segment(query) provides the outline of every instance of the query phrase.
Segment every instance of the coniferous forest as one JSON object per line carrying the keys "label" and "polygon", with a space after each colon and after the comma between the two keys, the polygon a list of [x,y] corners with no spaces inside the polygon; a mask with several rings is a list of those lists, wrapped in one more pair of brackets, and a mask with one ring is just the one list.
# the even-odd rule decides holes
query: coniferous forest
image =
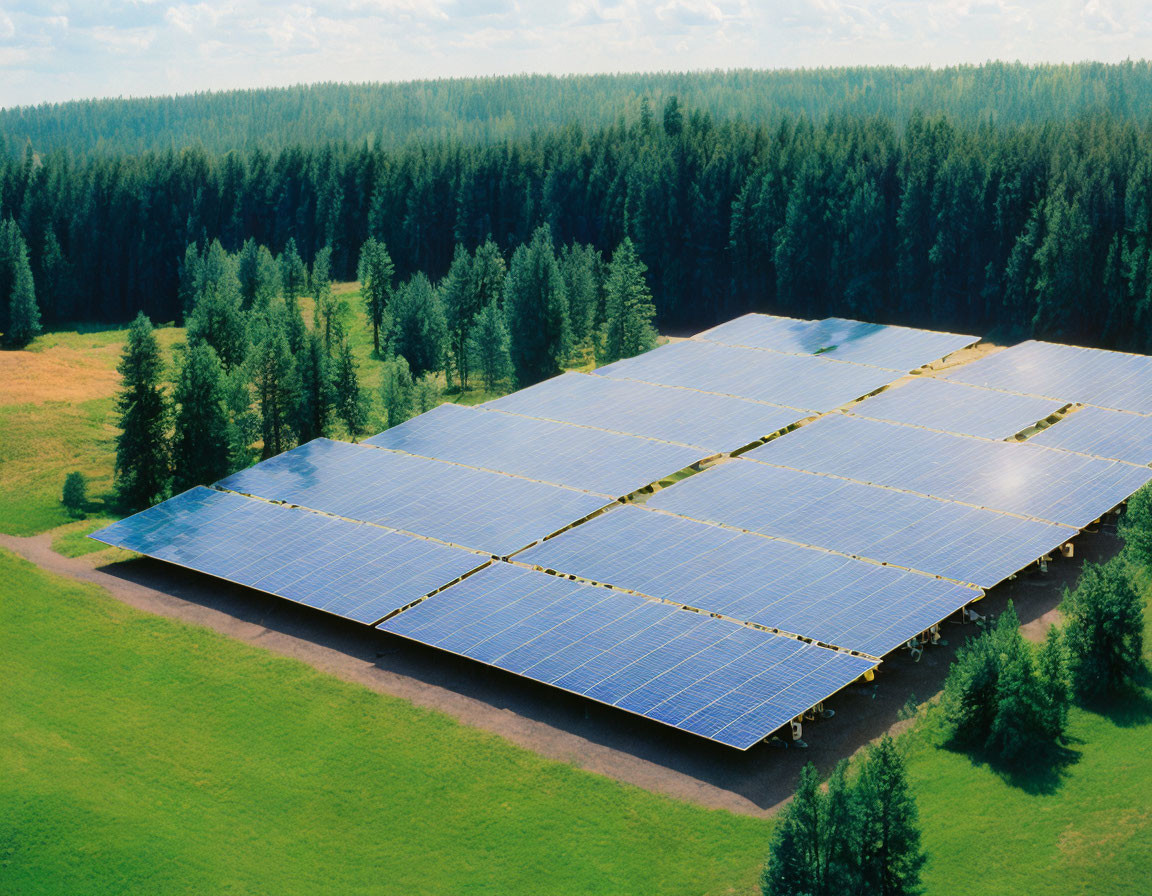
{"label": "coniferous forest", "polygon": [[320,86],[145,100],[114,100],[3,110],[0,117],[0,328],[10,335],[27,316],[31,291],[44,326],[79,320],[126,321],[142,311],[155,321],[182,320],[181,273],[189,245],[238,253],[249,239],[279,256],[290,242],[305,260],[325,249],[332,279],[356,279],[363,244],[371,237],[386,246],[401,282],[421,271],[435,285],[447,276],[458,245],[473,253],[490,239],[506,261],[545,224],[557,253],[588,244],[608,258],[627,237],[645,269],[661,329],[692,330],[753,309],[809,318],[835,315],[1015,338],[1030,336],[1136,351],[1152,351],[1152,68],[1140,64],[1035,67],[1004,65],[936,70],[875,69],[461,80],[404,85]]}

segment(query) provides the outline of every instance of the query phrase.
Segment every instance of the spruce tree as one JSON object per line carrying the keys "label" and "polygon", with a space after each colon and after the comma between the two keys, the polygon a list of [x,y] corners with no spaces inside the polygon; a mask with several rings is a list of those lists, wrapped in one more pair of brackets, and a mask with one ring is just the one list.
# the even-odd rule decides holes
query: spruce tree
{"label": "spruce tree", "polygon": [[218,242],[214,242],[209,252],[209,261],[201,266],[202,275],[192,310],[187,319],[188,343],[203,342],[212,347],[225,371],[232,371],[244,362],[249,346],[248,319],[243,309],[235,262],[224,253]]}
{"label": "spruce tree", "polygon": [[315,257],[310,278],[314,301],[314,326],[322,335],[325,351],[331,353],[333,344],[336,340],[340,324],[338,317],[338,303],[333,293],[331,278],[331,247],[325,246],[318,250]]}
{"label": "spruce tree", "polygon": [[358,277],[361,283],[361,291],[369,321],[373,332],[373,344],[375,353],[379,356],[381,351],[380,334],[382,330],[386,330],[385,319],[393,288],[394,266],[385,244],[370,236],[362,246],[358,267]]}
{"label": "spruce tree", "polygon": [[367,423],[367,415],[364,397],[359,382],[358,367],[350,341],[342,337],[335,359],[334,389],[336,415],[343,423],[353,441],[362,433]]}
{"label": "spruce tree", "polygon": [[762,873],[760,884],[764,896],[815,896],[824,892],[823,882],[821,878],[822,798],[818,771],[812,763],[808,763],[802,770],[795,795],[780,813],[772,832],[768,859]]}
{"label": "spruce tree", "polygon": [[253,393],[250,375],[250,363],[226,375],[223,382],[224,402],[227,414],[228,467],[230,473],[250,466],[254,459],[252,445],[261,436],[261,418],[253,409]]}
{"label": "spruce tree", "polygon": [[409,365],[403,356],[394,356],[384,362],[382,366],[381,395],[386,416],[386,429],[399,424],[412,417],[414,384]]}
{"label": "spruce tree", "polygon": [[494,391],[498,385],[512,375],[510,351],[510,339],[504,316],[494,301],[483,308],[476,318],[469,340],[467,349],[472,368],[481,374],[486,391]]}
{"label": "spruce tree", "polygon": [[225,406],[224,371],[216,352],[205,341],[188,344],[178,375],[174,391],[175,414],[172,453],[174,491],[178,493],[198,485],[208,485],[230,473],[228,429],[228,418]]}
{"label": "spruce tree", "polygon": [[652,323],[655,315],[655,309],[644,275],[646,268],[637,255],[630,239],[625,238],[614,254],[609,267],[605,303],[605,331],[603,351],[605,363],[634,356],[655,347],[657,335]]}
{"label": "spruce tree", "polygon": [[130,327],[126,345],[117,369],[123,383],[116,404],[120,432],[116,438],[115,486],[120,504],[127,510],[139,510],[165,498],[170,483],[167,400],[162,386],[163,364],[158,343],[149,319],[140,312]]}
{"label": "spruce tree", "polygon": [[307,288],[308,274],[305,264],[299,254],[294,238],[289,238],[281,255],[279,263],[282,293],[287,302],[294,302],[302,296]]}
{"label": "spruce tree", "polygon": [[268,458],[281,453],[294,445],[296,436],[294,429],[299,405],[300,385],[294,357],[289,347],[282,323],[282,315],[276,315],[263,329],[260,340],[253,350],[252,365],[252,380],[260,413],[261,435],[263,440],[262,457]]}
{"label": "spruce tree", "polygon": [[471,287],[477,308],[483,308],[494,303],[498,308],[503,300],[504,283],[507,273],[507,267],[498,246],[489,236],[476,250],[471,265]]}
{"label": "spruce tree", "polygon": [[1152,566],[1152,485],[1146,485],[1128,500],[1125,513],[1121,520],[1120,530],[1125,542],[1125,553],[1133,559],[1138,566]]}
{"label": "spruce tree", "polygon": [[280,271],[276,261],[266,246],[259,245],[250,237],[243,245],[236,262],[237,272],[242,306],[244,310],[266,311],[270,305],[272,300],[280,291]]}
{"label": "spruce tree", "polygon": [[570,347],[567,299],[548,228],[542,226],[535,231],[530,242],[516,249],[505,283],[504,307],[510,336],[510,351],[517,382],[522,388],[561,372]]}
{"label": "spruce tree", "polygon": [[1066,618],[1064,627],[1070,673],[1079,697],[1085,700],[1098,699],[1121,691],[1143,668],[1144,601],[1133,583],[1131,574],[1123,562],[1114,559],[1103,565],[1086,563],[1075,589],[1065,593],[1062,608]]}
{"label": "spruce tree", "polygon": [[299,402],[295,428],[300,442],[304,443],[328,434],[336,402],[331,361],[320,334],[314,330],[305,334],[302,348],[296,356],[299,384]]}
{"label": "spruce tree", "polygon": [[472,259],[462,246],[457,245],[450,268],[439,288],[446,324],[448,350],[462,389],[467,389],[470,370],[467,344],[477,314],[481,308],[474,287],[472,268]]}
{"label": "spruce tree", "polygon": [[1036,670],[1040,691],[1040,722],[1045,737],[1054,742],[1063,736],[1066,726],[1071,693],[1067,665],[1067,656],[1062,635],[1058,628],[1052,624],[1048,630],[1045,640],[1037,655]]}
{"label": "spruce tree", "polygon": [[569,316],[573,342],[578,345],[594,334],[599,317],[602,313],[601,280],[602,260],[598,251],[590,245],[572,244],[561,249],[559,263],[569,303]]}
{"label": "spruce tree", "polygon": [[390,343],[394,351],[408,361],[414,377],[427,372],[443,370],[446,329],[444,313],[437,292],[423,272],[417,272],[413,277],[397,289],[391,300],[391,325]]}
{"label": "spruce tree", "polygon": [[857,822],[859,826],[860,892],[874,893],[880,896],[912,896],[921,892],[920,874],[926,859],[921,844],[917,806],[908,784],[904,761],[891,737],[885,733],[878,743],[869,748],[856,787]]}
{"label": "spruce tree", "polygon": [[186,247],[178,272],[178,299],[181,312],[184,318],[190,315],[199,295],[201,287],[203,265],[197,244],[191,242]]}
{"label": "spruce tree", "polygon": [[12,291],[8,300],[9,316],[5,335],[5,339],[10,345],[20,348],[27,346],[41,331],[40,311],[36,299],[31,268],[29,264],[27,249],[21,236],[16,246]]}

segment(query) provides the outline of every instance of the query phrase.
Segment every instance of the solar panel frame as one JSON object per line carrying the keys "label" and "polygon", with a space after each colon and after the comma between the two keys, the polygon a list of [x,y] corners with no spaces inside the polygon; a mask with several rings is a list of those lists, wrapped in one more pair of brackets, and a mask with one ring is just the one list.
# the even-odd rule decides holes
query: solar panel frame
{"label": "solar panel frame", "polygon": [[498,556],[508,555],[613,503],[605,497],[559,486],[381,449],[325,439],[317,439],[219,481],[220,488],[305,507],[352,519],[383,525]]}
{"label": "solar panel frame", "polygon": [[364,523],[356,523],[202,487],[197,487],[91,534],[97,541],[136,552],[368,625],[491,561],[485,556]]}
{"label": "solar panel frame", "polygon": [[378,625],[382,630],[490,665],[742,750],[749,747],[877,666],[877,661],[783,637],[641,597],[573,581],[506,563],[496,563]]}
{"label": "solar panel frame", "polygon": [[637,437],[448,403],[442,405],[368,439],[361,444],[435,458],[577,488],[612,498],[622,497],[704,459],[708,455],[697,449]]}
{"label": "solar panel frame", "polygon": [[995,440],[1007,439],[1025,430],[1060,410],[1065,404],[1054,400],[1013,394],[930,377],[920,377],[889,388],[851,407],[849,413],[858,416]]}
{"label": "solar panel frame", "polygon": [[691,446],[709,454],[736,450],[783,429],[808,416],[811,412],[762,402],[631,380],[610,378],[572,371],[486,403],[483,407],[490,410],[596,428]]}
{"label": "solar panel frame", "polygon": [[1031,444],[1082,453],[1098,457],[1118,460],[1143,466],[1152,465],[1152,416],[1111,410],[1093,406],[1083,406],[1027,440]]}
{"label": "solar panel frame", "polygon": [[1068,541],[1079,532],[1073,527],[1022,518],[985,509],[737,458],[710,468],[651,495],[645,506],[708,522],[717,523],[945,577],[989,589]]}
{"label": "solar panel frame", "polygon": [[626,504],[518,554],[517,560],[670,601],[875,656],[883,656],[980,597],[980,590],[942,579],[650,510]]}

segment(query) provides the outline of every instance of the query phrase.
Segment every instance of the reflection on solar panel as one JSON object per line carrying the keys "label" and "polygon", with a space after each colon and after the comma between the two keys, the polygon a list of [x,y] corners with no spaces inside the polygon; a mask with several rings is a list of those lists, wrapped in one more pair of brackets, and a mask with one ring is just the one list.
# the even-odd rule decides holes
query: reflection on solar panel
{"label": "reflection on solar panel", "polygon": [[867,366],[839,363],[816,357],[802,357],[700,341],[689,340],[665,345],[639,356],[616,362],[596,371],[597,375],[691,388],[810,410],[826,411],[868,394],[885,385],[892,379],[891,371]]}
{"label": "reflection on solar panel", "polygon": [[955,381],[1047,397],[1066,402],[1076,402],[1152,415],[1152,357],[1033,341],[1028,341],[950,371],[944,375]]}
{"label": "reflection on solar panel", "polygon": [[621,497],[692,464],[707,456],[699,450],[630,436],[451,404],[445,404],[366,440],[366,444],[442,459],[579,488],[611,497]]}
{"label": "reflection on solar panel", "polygon": [[1062,408],[1062,403],[1046,399],[989,390],[928,377],[913,380],[880,393],[853,407],[850,412],[856,415],[992,439],[1007,439]]}
{"label": "reflection on solar panel", "polygon": [[596,427],[694,446],[708,454],[735,450],[784,428],[807,415],[802,411],[720,395],[713,395],[645,383],[570,372],[487,403],[486,408],[534,417]]}
{"label": "reflection on solar panel", "polygon": [[1152,417],[1087,406],[1077,410],[1050,427],[1030,438],[1029,443],[1049,446],[1144,465],[1152,464]]}
{"label": "reflection on solar panel", "polygon": [[1118,505],[1152,478],[1152,470],[1074,454],[1051,451],[1025,443],[987,441],[841,415],[827,416],[751,451],[746,457],[787,467],[835,475],[1025,515],[1082,528]]}
{"label": "reflection on solar panel", "polygon": [[597,700],[739,749],[747,748],[876,666],[875,662],[656,602],[498,562],[380,625],[384,630]]}
{"label": "reflection on solar panel", "polygon": [[604,582],[742,621],[751,622],[881,657],[982,595],[973,589],[943,580],[648,510],[625,505],[523,552],[516,559],[598,582]]}
{"label": "reflection on solar panel", "polygon": [[399,533],[199,487],[94,533],[93,538],[364,623],[372,623],[488,561],[482,556]]}
{"label": "reflection on solar panel", "polygon": [[603,498],[555,486],[354,444],[318,439],[221,480],[220,487],[408,531],[499,555],[509,554],[597,510],[607,503]]}
{"label": "reflection on solar panel", "polygon": [[820,354],[828,358],[887,368],[903,372],[918,368],[977,342],[979,337],[833,318],[818,320],[802,320],[758,314],[747,314],[701,333],[696,338],[702,340],[800,354]]}
{"label": "reflection on solar panel", "polygon": [[939,575],[989,588],[1053,550],[1077,534],[1074,528],[1030,520],[977,508],[803,472],[776,468],[739,458],[708,469],[654,494],[646,505],[705,521],[723,523],[757,532]]}

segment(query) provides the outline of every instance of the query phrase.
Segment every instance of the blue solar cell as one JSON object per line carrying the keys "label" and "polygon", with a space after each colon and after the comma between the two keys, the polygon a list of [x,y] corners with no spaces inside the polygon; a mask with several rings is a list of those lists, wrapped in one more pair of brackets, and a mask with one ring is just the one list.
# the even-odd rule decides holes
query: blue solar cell
{"label": "blue solar cell", "polygon": [[739,458],[713,467],[654,494],[646,505],[708,522],[724,523],[760,533],[939,575],[987,588],[993,586],[1075,536],[1076,528],[1021,518],[997,512],[800,471],[778,468]]}
{"label": "blue solar cell", "polygon": [[202,572],[360,622],[371,623],[489,561],[482,556],[393,531],[198,487],[92,534],[99,541]]}
{"label": "blue solar cell", "polygon": [[587,490],[610,498],[621,497],[701,460],[708,453],[699,449],[610,432],[452,404],[445,404],[366,440],[365,444],[441,459]]}
{"label": "blue solar cell", "polygon": [[505,563],[496,563],[379,625],[383,630],[443,649],[609,704],[744,750],[875,667],[875,661],[772,634],[636,596],[583,584]]}
{"label": "blue solar cell", "polygon": [[485,404],[486,408],[543,419],[594,427],[693,446],[710,454],[735,450],[780,430],[806,416],[807,412],[776,405],[652,384],[570,372]]}
{"label": "blue solar cell", "polygon": [[979,337],[834,318],[819,320],[801,320],[757,314],[749,314],[727,322],[698,335],[696,339],[799,354],[820,354],[826,358],[876,366],[903,372],[921,367],[977,342]]}
{"label": "blue solar cell", "polygon": [[647,595],[878,656],[887,653],[981,596],[978,591],[949,581],[691,520],[626,504],[532,548],[518,556],[524,562],[643,593]]}
{"label": "blue solar cell", "polygon": [[810,411],[827,411],[864,396],[887,384],[892,378],[892,372],[886,369],[827,360],[820,357],[798,356],[696,340],[668,344],[641,355],[613,363],[595,371],[598,375],[695,389],[773,403]]}
{"label": "blue solar cell", "polygon": [[1028,341],[956,368],[945,375],[954,381],[1046,397],[1064,402],[1075,402],[1152,415],[1152,357],[1034,341]]}
{"label": "blue solar cell", "polygon": [[1085,453],[1099,457],[1119,460],[1141,465],[1152,464],[1152,417],[1090,406],[1086,406],[1076,410],[1048,428],[1030,438],[1029,443]]}
{"label": "blue solar cell", "polygon": [[387,526],[498,555],[507,555],[593,512],[608,503],[602,497],[547,484],[361,445],[318,439],[220,481],[222,488]]}
{"label": "blue solar cell", "polygon": [[1023,431],[1057,411],[1063,406],[1061,402],[981,388],[929,377],[922,377],[888,389],[852,407],[850,412],[855,415],[991,439],[1003,440]]}
{"label": "blue solar cell", "polygon": [[1081,528],[1117,506],[1152,478],[1152,470],[1122,463],[1045,449],[1035,445],[982,440],[843,415],[829,415],[749,452],[748,458],[790,468],[833,475],[1024,515]]}

